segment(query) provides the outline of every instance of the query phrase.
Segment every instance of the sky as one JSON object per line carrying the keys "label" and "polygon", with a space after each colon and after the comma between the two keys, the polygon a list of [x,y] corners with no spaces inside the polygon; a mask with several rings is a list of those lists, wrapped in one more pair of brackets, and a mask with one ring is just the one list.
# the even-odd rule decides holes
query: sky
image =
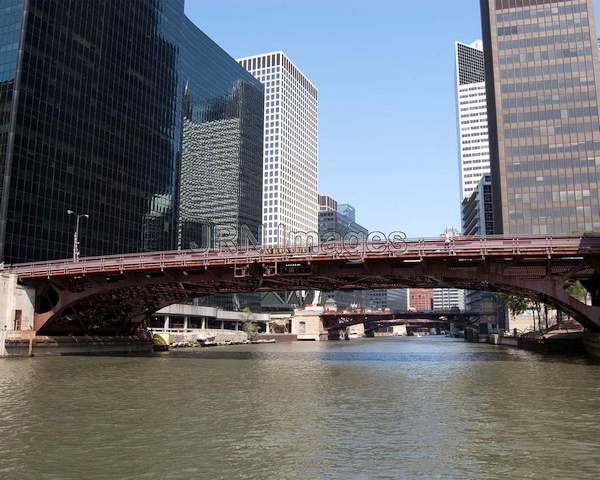
{"label": "sky", "polygon": [[482,37],[478,0],[186,0],[186,13],[196,24],[234,58],[278,50],[284,51],[319,89],[319,191],[332,196],[341,203],[350,203],[357,209],[357,221],[372,231],[404,231],[410,237],[437,236],[447,227],[460,227],[460,197],[455,89],[454,41],[471,42]]}

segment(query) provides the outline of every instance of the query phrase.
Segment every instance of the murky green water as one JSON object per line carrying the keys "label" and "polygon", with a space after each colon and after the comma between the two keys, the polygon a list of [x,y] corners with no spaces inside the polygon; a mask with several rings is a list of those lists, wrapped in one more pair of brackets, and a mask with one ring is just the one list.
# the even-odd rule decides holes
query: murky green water
{"label": "murky green water", "polygon": [[144,358],[40,358],[0,361],[0,479],[307,479],[600,479],[600,368],[580,360],[550,359],[515,350],[442,339],[405,338],[337,343],[233,347]]}

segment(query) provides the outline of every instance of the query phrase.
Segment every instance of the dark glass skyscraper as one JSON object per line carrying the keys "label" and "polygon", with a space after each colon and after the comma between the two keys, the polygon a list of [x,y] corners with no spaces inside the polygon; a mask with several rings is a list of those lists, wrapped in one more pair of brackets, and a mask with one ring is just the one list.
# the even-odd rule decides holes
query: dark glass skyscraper
{"label": "dark glass skyscraper", "polygon": [[[73,221],[66,210],[89,214],[89,219],[82,222],[81,251],[83,256],[169,249],[190,245],[197,237],[189,223],[204,218],[200,212],[211,208],[235,210],[231,203],[236,201],[244,214],[227,220],[261,223],[261,191],[262,163],[263,86],[188,20],[184,13],[184,0],[0,0],[0,172],[2,179],[0,218],[0,259],[11,262],[53,259],[70,255]],[[217,162],[226,181],[218,184],[219,196],[206,188],[213,178],[189,173],[217,169],[210,162]],[[228,134],[220,137],[213,132],[228,123]],[[248,198],[257,198],[256,215]],[[182,228],[187,228],[184,243]]]}
{"label": "dark glass skyscraper", "polygon": [[600,132],[599,109],[600,74],[592,0],[481,0],[485,50],[491,159],[495,209],[495,223],[498,233],[515,234],[545,234],[577,231],[600,230]]}
{"label": "dark glass skyscraper", "polygon": [[11,130],[11,124],[15,122],[13,105],[16,79],[17,79],[18,49],[21,38],[21,30],[23,10],[23,0],[0,0],[0,46],[0,172],[0,262],[2,261],[3,239],[6,226],[6,210],[8,206],[3,200],[10,185],[10,165],[7,165],[7,151],[10,143],[11,152],[14,147],[14,140],[9,141]]}

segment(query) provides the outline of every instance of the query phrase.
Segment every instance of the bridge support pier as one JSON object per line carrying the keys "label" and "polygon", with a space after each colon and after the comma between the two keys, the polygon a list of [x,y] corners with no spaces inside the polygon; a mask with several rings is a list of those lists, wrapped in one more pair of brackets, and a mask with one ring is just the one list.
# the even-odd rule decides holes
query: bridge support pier
{"label": "bridge support pier", "polygon": [[34,320],[35,290],[18,285],[16,275],[8,275],[2,274],[0,277],[0,330],[9,331],[33,330],[34,326]]}

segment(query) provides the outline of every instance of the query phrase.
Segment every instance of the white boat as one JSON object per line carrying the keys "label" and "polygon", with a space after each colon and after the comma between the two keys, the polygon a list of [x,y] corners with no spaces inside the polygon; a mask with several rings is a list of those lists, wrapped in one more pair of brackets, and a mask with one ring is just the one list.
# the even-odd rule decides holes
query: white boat
{"label": "white boat", "polygon": [[361,335],[356,331],[355,330],[351,330],[347,335],[347,340],[352,340],[361,338]]}

